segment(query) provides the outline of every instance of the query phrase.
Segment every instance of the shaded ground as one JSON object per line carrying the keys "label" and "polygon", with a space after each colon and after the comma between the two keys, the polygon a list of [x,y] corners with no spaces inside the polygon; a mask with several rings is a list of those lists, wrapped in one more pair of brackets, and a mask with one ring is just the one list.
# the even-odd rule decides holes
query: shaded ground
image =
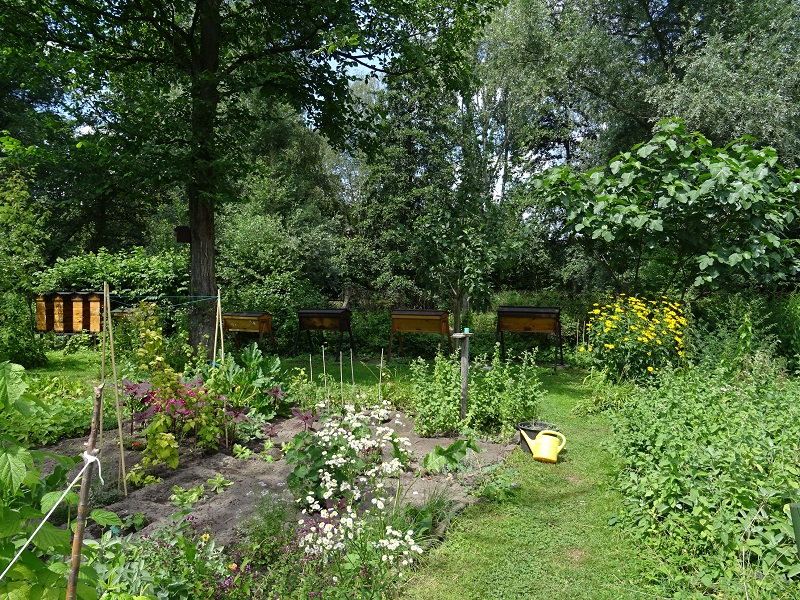
{"label": "shaded ground", "polygon": [[[297,418],[280,421],[277,433],[272,439],[276,446],[270,451],[275,460],[270,464],[255,454],[245,460],[235,458],[230,452],[224,451],[208,454],[182,449],[179,469],[161,467],[154,473],[163,478],[162,482],[138,489],[129,489],[128,497],[121,500],[115,497],[120,468],[118,436],[116,429],[103,433],[101,460],[106,492],[94,494],[95,504],[106,504],[101,499],[116,500],[107,507],[122,517],[142,512],[150,523],[144,532],[165,523],[179,509],[169,500],[174,485],[188,489],[205,483],[206,496],[191,508],[200,521],[208,523],[219,544],[227,545],[236,537],[235,527],[243,518],[248,516],[263,494],[273,493],[292,498],[284,483],[291,469],[281,457],[279,449],[282,443],[290,441],[295,434],[303,429],[303,425]],[[414,457],[412,467],[400,480],[407,501],[420,502],[435,489],[446,488],[457,501],[467,504],[473,501],[464,485],[479,473],[481,467],[501,462],[515,446],[477,442],[484,452],[470,457],[472,467],[467,473],[456,478],[451,475],[420,476],[422,458],[437,446],[448,447],[456,438],[424,438],[415,434],[412,421],[400,413],[392,425],[400,436],[409,437]],[[68,455],[83,452],[86,439],[65,440],[48,450]],[[215,494],[205,482],[219,473],[234,483],[221,494]],[[126,449],[125,462],[128,470],[139,461],[139,452]],[[263,442],[252,442],[251,447],[256,453],[263,448]]]}

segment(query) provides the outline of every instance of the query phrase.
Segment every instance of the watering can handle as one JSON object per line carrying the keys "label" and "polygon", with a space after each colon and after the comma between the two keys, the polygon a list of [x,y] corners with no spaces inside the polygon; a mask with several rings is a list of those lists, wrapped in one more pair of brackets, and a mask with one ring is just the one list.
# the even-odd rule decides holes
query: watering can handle
{"label": "watering can handle", "polygon": [[536,437],[543,435],[549,434],[560,438],[560,444],[557,451],[560,452],[564,448],[566,444],[566,440],[565,436],[561,433],[556,431],[550,430],[542,430]]}

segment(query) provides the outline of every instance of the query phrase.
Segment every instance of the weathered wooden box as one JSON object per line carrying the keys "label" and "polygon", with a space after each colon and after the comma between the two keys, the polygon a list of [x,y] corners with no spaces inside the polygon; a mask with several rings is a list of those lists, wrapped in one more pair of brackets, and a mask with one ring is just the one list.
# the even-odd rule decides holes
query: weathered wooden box
{"label": "weathered wooden box", "polygon": [[77,333],[84,331],[95,333],[101,331],[102,294],[95,292],[56,292],[39,296],[36,300],[36,325],[38,331],[53,331],[59,333]]}

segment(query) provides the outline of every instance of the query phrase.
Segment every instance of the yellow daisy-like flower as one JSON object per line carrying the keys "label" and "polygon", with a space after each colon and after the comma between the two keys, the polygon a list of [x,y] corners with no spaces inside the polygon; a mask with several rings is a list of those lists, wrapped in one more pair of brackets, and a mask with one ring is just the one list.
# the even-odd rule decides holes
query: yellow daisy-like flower
{"label": "yellow daisy-like flower", "polygon": [[652,372],[654,371],[654,367],[650,366],[648,366],[647,369],[648,372]]}
{"label": "yellow daisy-like flower", "polygon": [[238,565],[235,563],[231,563],[228,565],[228,569],[232,571],[234,571],[238,569]]}
{"label": "yellow daisy-like flower", "polygon": [[203,542],[208,542],[210,538],[210,535],[207,533],[205,533],[201,535],[200,538]]}

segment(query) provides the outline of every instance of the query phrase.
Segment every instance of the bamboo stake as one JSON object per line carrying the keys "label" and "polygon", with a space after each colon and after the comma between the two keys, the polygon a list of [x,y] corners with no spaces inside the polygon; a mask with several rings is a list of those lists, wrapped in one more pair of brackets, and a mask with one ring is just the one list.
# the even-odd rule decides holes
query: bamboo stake
{"label": "bamboo stake", "polygon": [[309,365],[310,369],[309,374],[309,380],[312,384],[313,382],[313,365],[312,356],[310,352],[309,355]]}
{"label": "bamboo stake", "polygon": [[[108,335],[110,354],[111,354],[112,372],[115,394],[115,408],[117,420],[119,440],[121,477],[123,484],[124,496],[128,496],[126,476],[126,468],[124,452],[121,407],[119,393],[119,383],[115,357],[115,351],[113,333],[113,326],[111,318],[110,299],[110,292],[108,283],[104,282],[105,325],[104,338]],[[133,427],[133,415],[131,415],[132,429]],[[101,412],[101,424],[102,422],[102,410]],[[102,429],[100,434],[102,437]]]}
{"label": "bamboo stake", "polygon": [[[78,579],[81,560],[81,553],[88,507],[88,501],[92,476],[94,468],[94,461],[87,466],[82,478],[72,546],[71,563],[66,595],[66,600],[76,600]],[[94,404],[92,420],[86,453],[92,456],[96,455],[95,446],[102,405],[102,393],[104,384],[102,383],[94,389]]]}
{"label": "bamboo stake", "polygon": [[330,395],[328,389],[327,374],[326,370],[325,353],[325,347],[323,343],[322,348],[322,355],[323,377],[325,389],[326,405],[327,409],[330,399]]}
{"label": "bamboo stake", "polygon": [[340,378],[340,391],[342,404],[342,408],[344,405],[344,401],[343,378],[343,373],[342,354],[340,350],[339,355]]}
{"label": "bamboo stake", "polygon": [[217,304],[215,318],[215,326],[213,347],[212,356],[211,362],[214,367],[217,363],[218,332],[219,310],[219,304]]}
{"label": "bamboo stake", "polygon": [[384,351],[382,347],[381,354],[381,358],[379,366],[379,402],[382,406],[383,399],[382,398],[382,371],[383,367]]}
{"label": "bamboo stake", "polygon": [[224,362],[225,358],[224,339],[224,333],[222,312],[221,299],[221,290],[219,287],[218,289],[217,306],[218,322],[220,334],[221,358],[221,362]]}
{"label": "bamboo stake", "polygon": [[354,387],[355,383],[354,378],[353,355],[353,351],[351,347],[350,351],[350,355],[351,373],[351,383]]}

